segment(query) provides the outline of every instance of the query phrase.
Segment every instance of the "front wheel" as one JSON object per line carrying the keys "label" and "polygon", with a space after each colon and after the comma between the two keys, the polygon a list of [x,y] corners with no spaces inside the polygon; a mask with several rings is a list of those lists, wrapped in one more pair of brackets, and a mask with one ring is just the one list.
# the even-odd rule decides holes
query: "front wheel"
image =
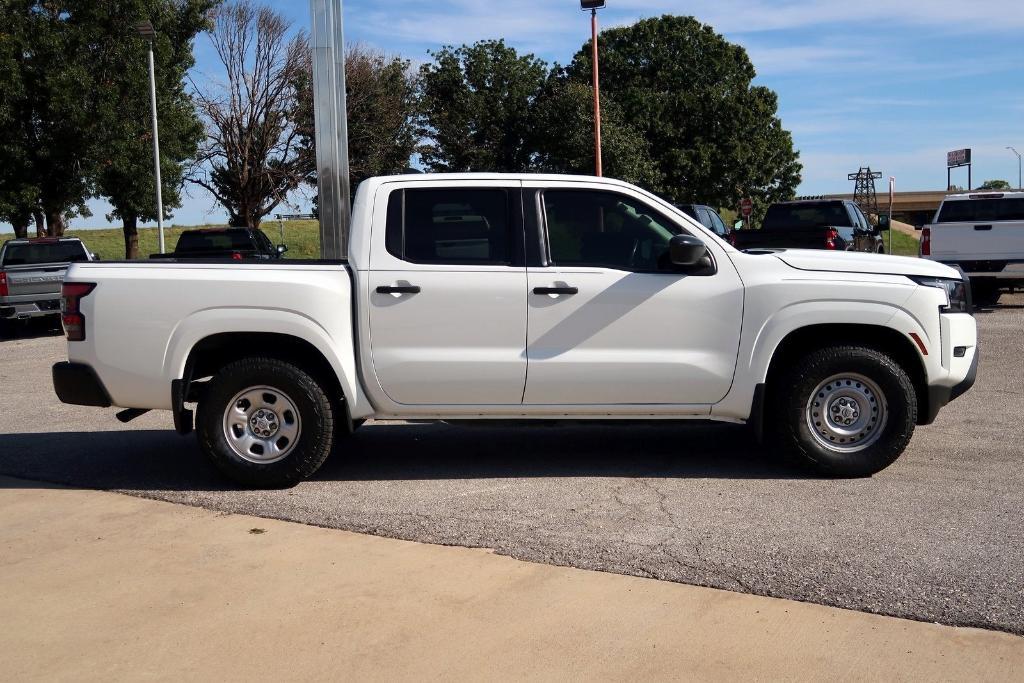
{"label": "front wheel", "polygon": [[844,477],[866,477],[883,470],[900,456],[912,437],[917,418],[917,399],[913,384],[906,372],[890,357],[873,349],[856,346],[833,346],[813,352],[793,365],[776,383],[773,424],[780,445],[802,464],[821,474]]}
{"label": "front wheel", "polygon": [[290,487],[316,472],[330,453],[333,441],[334,421],[332,402],[316,379],[297,366],[276,359],[254,357],[240,360],[224,367],[210,382],[198,407],[197,429],[200,446],[209,459],[228,477],[245,486],[260,488]]}

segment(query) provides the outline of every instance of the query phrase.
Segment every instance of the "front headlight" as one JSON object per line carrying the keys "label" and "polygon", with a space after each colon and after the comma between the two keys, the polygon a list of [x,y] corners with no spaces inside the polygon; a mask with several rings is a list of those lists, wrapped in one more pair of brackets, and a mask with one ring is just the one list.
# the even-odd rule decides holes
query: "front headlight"
{"label": "front headlight", "polygon": [[947,295],[947,305],[939,310],[945,313],[972,313],[970,285],[968,279],[958,279],[927,277],[910,277],[920,285],[942,289]]}

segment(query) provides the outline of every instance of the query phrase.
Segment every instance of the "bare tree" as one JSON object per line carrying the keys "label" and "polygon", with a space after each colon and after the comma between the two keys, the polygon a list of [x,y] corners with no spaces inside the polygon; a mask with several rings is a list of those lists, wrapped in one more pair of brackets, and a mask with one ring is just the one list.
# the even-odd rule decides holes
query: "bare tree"
{"label": "bare tree", "polygon": [[309,176],[308,165],[302,163],[299,134],[294,119],[297,103],[296,81],[309,69],[310,55],[305,32],[300,31],[289,39],[290,22],[268,7],[255,5],[251,0],[234,0],[214,9],[211,41],[225,72],[226,82],[216,87],[193,84],[197,105],[206,128],[206,138],[188,179],[209,191],[228,212],[231,225],[254,227]]}

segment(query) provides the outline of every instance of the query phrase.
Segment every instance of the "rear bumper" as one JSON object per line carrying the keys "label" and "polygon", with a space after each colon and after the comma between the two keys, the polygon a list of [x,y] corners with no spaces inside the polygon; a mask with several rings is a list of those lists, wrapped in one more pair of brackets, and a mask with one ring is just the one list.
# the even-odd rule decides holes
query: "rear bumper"
{"label": "rear bumper", "polygon": [[52,374],[54,389],[61,402],[68,404],[98,407],[108,407],[112,405],[110,397],[106,389],[92,367],[85,364],[69,362],[61,362],[54,365],[52,369]]}
{"label": "rear bumper", "polygon": [[47,316],[60,315],[60,302],[59,298],[34,301],[13,303],[0,303],[0,319],[24,319]]}
{"label": "rear bumper", "polygon": [[968,277],[972,279],[988,278],[1011,282],[1019,282],[1024,281],[1024,261],[1015,260],[1007,261],[963,261],[959,262],[945,261],[939,261],[947,265],[960,267]]}

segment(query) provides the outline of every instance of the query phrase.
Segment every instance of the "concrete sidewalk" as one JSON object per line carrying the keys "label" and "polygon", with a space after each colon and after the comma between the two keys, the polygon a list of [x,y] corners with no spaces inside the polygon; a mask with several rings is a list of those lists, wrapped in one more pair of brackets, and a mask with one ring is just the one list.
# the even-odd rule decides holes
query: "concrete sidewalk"
{"label": "concrete sidewalk", "polygon": [[945,627],[800,603],[630,577],[521,562],[480,550],[424,545],[162,503],[103,492],[67,489],[0,477],[0,670],[8,680],[63,680],[211,678],[225,679],[458,678],[708,679],[713,678],[1008,680],[1024,673],[1024,639],[1000,633]]}

